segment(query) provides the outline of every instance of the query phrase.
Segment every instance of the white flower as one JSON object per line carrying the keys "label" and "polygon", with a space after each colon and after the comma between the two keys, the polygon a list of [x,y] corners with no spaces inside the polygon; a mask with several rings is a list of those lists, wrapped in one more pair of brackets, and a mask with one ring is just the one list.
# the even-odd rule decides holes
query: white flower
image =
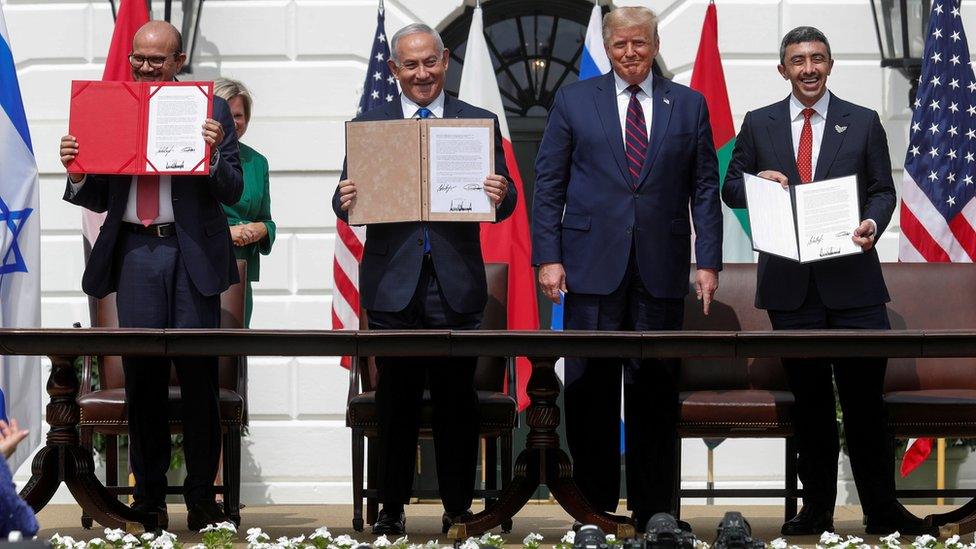
{"label": "white flower", "polygon": [[960,538],[959,535],[953,535],[953,536],[947,539],[943,544],[947,547],[954,546],[959,545],[957,546],[961,546],[963,545],[959,543]]}
{"label": "white flower", "polygon": [[479,549],[480,547],[478,541],[473,538],[469,538],[461,545],[460,545],[459,549]]}
{"label": "white flower", "polygon": [[111,542],[115,542],[121,540],[126,533],[121,529],[112,529],[106,528],[104,531],[105,538]]}
{"label": "white flower", "polygon": [[131,534],[127,534],[122,538],[122,542],[126,544],[137,545],[141,544],[140,543],[138,538]]}
{"label": "white flower", "polygon": [[88,545],[90,547],[100,547],[104,545],[105,545],[105,541],[100,538],[95,538],[89,540]]}
{"label": "white flower", "polygon": [[786,541],[782,538],[777,538],[768,543],[771,549],[787,549],[788,545]]}
{"label": "white flower", "polygon": [[575,531],[569,529],[559,542],[563,543],[568,544],[573,544],[575,541]]}
{"label": "white flower", "polygon": [[883,544],[892,546],[896,546],[900,545],[899,540],[901,534],[897,531],[887,536],[883,537],[878,540]]}
{"label": "white flower", "polygon": [[343,534],[334,539],[333,544],[338,547],[351,547],[357,545],[357,541],[350,537],[349,535]]}
{"label": "white flower", "polygon": [[827,546],[839,544],[841,539],[837,534],[824,531],[819,540],[819,545],[823,545]]}
{"label": "white flower", "polygon": [[543,540],[543,536],[537,533],[531,532],[523,539],[522,544],[526,546],[533,545],[537,545]]}
{"label": "white flower", "polygon": [[373,547],[388,547],[392,545],[386,535],[381,535],[377,537],[373,544],[372,543]]}
{"label": "white flower", "polygon": [[153,540],[155,537],[154,533],[150,532],[146,532],[140,536],[140,539],[147,541]]}
{"label": "white flower", "polygon": [[315,530],[309,537],[309,539],[316,539],[318,538],[331,539],[332,536],[327,527],[323,526]]}
{"label": "white flower", "polygon": [[925,547],[929,547],[933,545],[937,540],[936,538],[930,535],[925,534],[917,537],[912,545],[918,548]]}
{"label": "white flower", "polygon": [[[11,533],[7,540],[10,542],[16,542],[21,541],[21,536],[19,531],[11,532]],[[77,541],[75,544],[74,549],[86,549],[87,545],[85,541]]]}

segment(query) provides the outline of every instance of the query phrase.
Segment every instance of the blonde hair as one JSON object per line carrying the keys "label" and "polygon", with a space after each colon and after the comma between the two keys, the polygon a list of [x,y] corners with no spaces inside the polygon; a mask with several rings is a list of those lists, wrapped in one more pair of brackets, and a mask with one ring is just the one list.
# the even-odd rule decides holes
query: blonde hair
{"label": "blonde hair", "polygon": [[650,9],[643,7],[620,7],[609,12],[603,17],[602,32],[604,44],[607,44],[614,29],[623,27],[646,26],[649,28],[649,34],[653,40],[658,40],[658,19],[656,14]]}
{"label": "blonde hair", "polygon": [[228,101],[233,98],[238,96],[242,98],[244,110],[245,119],[248,123],[251,116],[251,112],[253,100],[250,92],[246,86],[240,81],[227,78],[221,77],[214,80],[214,95],[222,98]]}

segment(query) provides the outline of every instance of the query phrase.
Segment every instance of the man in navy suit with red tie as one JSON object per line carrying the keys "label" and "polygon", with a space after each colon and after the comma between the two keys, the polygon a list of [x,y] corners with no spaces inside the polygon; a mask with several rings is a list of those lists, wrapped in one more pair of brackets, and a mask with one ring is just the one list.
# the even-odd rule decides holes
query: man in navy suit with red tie
{"label": "man in navy suit with red tie", "polygon": [[[651,74],[652,65],[659,48],[656,16],[647,8],[627,7],[612,11],[604,17],[603,40],[614,69],[606,75],[565,86],[556,93],[536,162],[536,185],[533,209],[533,263],[539,266],[539,282],[545,294],[556,303],[565,291],[565,327],[574,330],[678,330],[682,327],[684,298],[688,291],[692,222],[696,232],[697,290],[707,314],[721,267],[722,217],[719,198],[717,164],[706,103],[700,93]],[[619,401],[622,370],[625,402],[627,497],[636,527],[641,531],[653,513],[676,511],[677,360],[567,359],[565,369],[566,428],[576,484],[597,510],[614,512],[619,498]]]}
{"label": "man in navy suit with red tie", "polygon": [[[220,204],[235,205],[244,190],[234,123],[225,100],[214,97],[213,118],[206,120],[202,132],[212,151],[208,176],[127,176],[69,173],[64,200],[107,215],[86,265],[82,285],[86,293],[99,299],[115,291],[120,327],[149,328],[218,328],[221,292],[239,279],[226,217]],[[123,357],[129,430],[131,466],[136,479],[133,507],[147,513],[158,513],[163,529],[167,522],[165,500],[170,454],[170,440],[167,407],[171,360],[163,357]],[[180,381],[187,474],[184,484],[188,526],[192,531],[226,519],[214,499],[213,482],[219,466],[220,440],[217,357],[180,357],[173,360]],[[150,21],[137,31],[129,59],[135,81],[172,81],[186,61],[179,30],[165,21]],[[62,137],[60,155],[66,168],[84,145],[69,135]]]}
{"label": "man in navy suit with red tie", "polygon": [[[779,73],[793,85],[790,97],[745,115],[722,191],[723,200],[732,208],[746,207],[743,173],[751,173],[785,186],[850,175],[857,175],[862,222],[853,230],[853,239],[864,253],[807,264],[760,253],[755,307],[767,310],[773,329],[890,329],[885,304],[889,299],[874,243],[889,223],[896,201],[886,136],[877,113],[838,98],[825,87],[833,65],[829,44],[823,33],[812,27],[799,27],[786,34],[781,43]],[[811,535],[833,530],[839,448],[832,377],[836,385],[843,411],[846,439],[855,481],[870,534],[886,534],[896,531],[906,534],[930,533],[931,528],[905,510],[896,500],[894,492],[894,453],[891,436],[886,432],[886,415],[882,395],[886,364],[885,358],[782,359],[795,398],[794,421],[798,450],[798,472],[804,491],[802,512],[782,526],[783,535]]]}

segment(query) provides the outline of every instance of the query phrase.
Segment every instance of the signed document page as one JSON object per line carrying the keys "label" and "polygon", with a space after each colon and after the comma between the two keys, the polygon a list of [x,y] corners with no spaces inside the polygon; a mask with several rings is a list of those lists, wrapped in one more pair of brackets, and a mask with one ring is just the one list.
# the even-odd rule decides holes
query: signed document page
{"label": "signed document page", "polygon": [[854,254],[862,252],[861,248],[852,241],[853,232],[860,223],[859,203],[856,176],[852,175],[844,177],[799,185],[794,187],[797,230],[799,237],[799,261],[803,263]]}
{"label": "signed document page", "polygon": [[207,149],[202,133],[202,127],[207,117],[210,98],[195,86],[152,86],[150,90],[150,97],[148,106],[146,152],[146,171],[169,172],[184,172],[207,173]]}
{"label": "signed document page", "polygon": [[491,148],[490,131],[485,127],[443,127],[431,126],[429,130],[429,157],[430,213],[492,213],[492,204],[484,189],[484,181],[490,173]]}
{"label": "signed document page", "polygon": [[780,183],[744,173],[744,180],[750,225],[752,233],[753,245],[755,250],[799,261],[797,237],[791,194],[789,189],[783,189]]}

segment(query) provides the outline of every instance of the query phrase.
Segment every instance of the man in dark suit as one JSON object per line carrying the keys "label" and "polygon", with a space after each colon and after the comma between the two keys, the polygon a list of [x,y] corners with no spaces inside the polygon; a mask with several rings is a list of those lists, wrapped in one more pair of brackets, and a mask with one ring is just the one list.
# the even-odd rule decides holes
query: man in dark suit
{"label": "man in dark suit", "polygon": [[[443,527],[470,516],[478,443],[477,395],[473,383],[476,358],[377,358],[379,377],[376,398],[379,420],[379,483],[382,508],[373,527],[373,534],[404,534],[405,527],[403,505],[408,500],[413,481],[421,401],[426,381],[434,408],[433,428],[439,492],[444,506]],[[368,225],[360,275],[360,292],[370,329],[478,329],[487,299],[487,289],[478,222],[412,222]],[[391,58],[388,62],[402,89],[401,96],[356,118],[360,121],[412,118],[470,118],[495,120],[495,174],[488,175],[483,185],[495,205],[498,222],[512,214],[518,198],[507,172],[496,115],[444,94],[443,87],[449,56],[438,33],[424,24],[411,24],[397,32],[390,41]],[[336,216],[347,221],[347,211],[356,198],[355,182],[347,179],[345,168],[332,200]],[[412,156],[404,162],[417,162]]]}
{"label": "man in dark suit", "polygon": [[[64,200],[107,215],[91,253],[81,283],[86,293],[99,299],[115,291],[120,327],[159,328],[218,328],[221,292],[239,280],[228,225],[220,204],[236,204],[244,188],[234,124],[225,100],[213,98],[213,117],[203,125],[203,137],[212,149],[208,176],[122,176],[69,173]],[[134,508],[159,514],[164,528],[167,521],[165,504],[166,476],[170,460],[170,440],[167,407],[171,359],[156,357],[123,357],[129,427],[131,464],[136,480]],[[217,472],[220,452],[217,357],[174,359],[181,389],[187,476],[184,484],[188,527],[194,531],[224,519],[224,514],[214,501],[213,480]],[[179,31],[164,21],[150,21],[135,34],[130,59],[134,81],[173,81],[186,59]],[[84,145],[68,134],[61,139],[61,159],[66,168]]]}
{"label": "man in dark suit", "polygon": [[[608,74],[562,87],[556,94],[536,162],[536,184],[533,211],[533,263],[539,266],[539,282],[545,294],[556,303],[565,291],[565,328],[583,330],[681,330],[691,254],[691,215],[696,230],[697,292],[707,314],[721,267],[722,217],[718,192],[717,162],[706,104],[700,93],[651,74],[652,63],[659,49],[656,15],[645,7],[616,9],[604,17],[602,38],[614,69]],[[635,524],[640,531],[655,512],[675,512],[676,496],[677,360],[567,359],[565,369],[566,428],[576,482],[588,500],[601,511],[615,511],[619,493],[619,400],[622,368],[625,400],[627,495]]]}
{"label": "man in dark suit", "polygon": [[[827,38],[814,27],[798,27],[786,35],[781,43],[779,73],[793,85],[789,98],[745,115],[721,195],[730,208],[746,207],[743,173],[752,173],[784,186],[855,174],[858,180],[861,222],[853,231],[853,241],[863,249],[861,254],[804,264],[763,253],[759,256],[756,307],[767,310],[773,329],[890,329],[885,304],[889,299],[874,243],[889,223],[896,201],[886,136],[877,112],[845,101],[830,93],[826,85],[833,63]],[[892,439],[886,430],[886,415],[882,395],[886,364],[885,358],[782,359],[795,397],[794,417],[804,504],[800,513],[782,526],[784,535],[818,534],[833,528],[839,446],[831,371],[842,406],[847,445],[857,489],[871,534],[928,532],[928,528],[899,504],[894,495],[894,460]]]}

